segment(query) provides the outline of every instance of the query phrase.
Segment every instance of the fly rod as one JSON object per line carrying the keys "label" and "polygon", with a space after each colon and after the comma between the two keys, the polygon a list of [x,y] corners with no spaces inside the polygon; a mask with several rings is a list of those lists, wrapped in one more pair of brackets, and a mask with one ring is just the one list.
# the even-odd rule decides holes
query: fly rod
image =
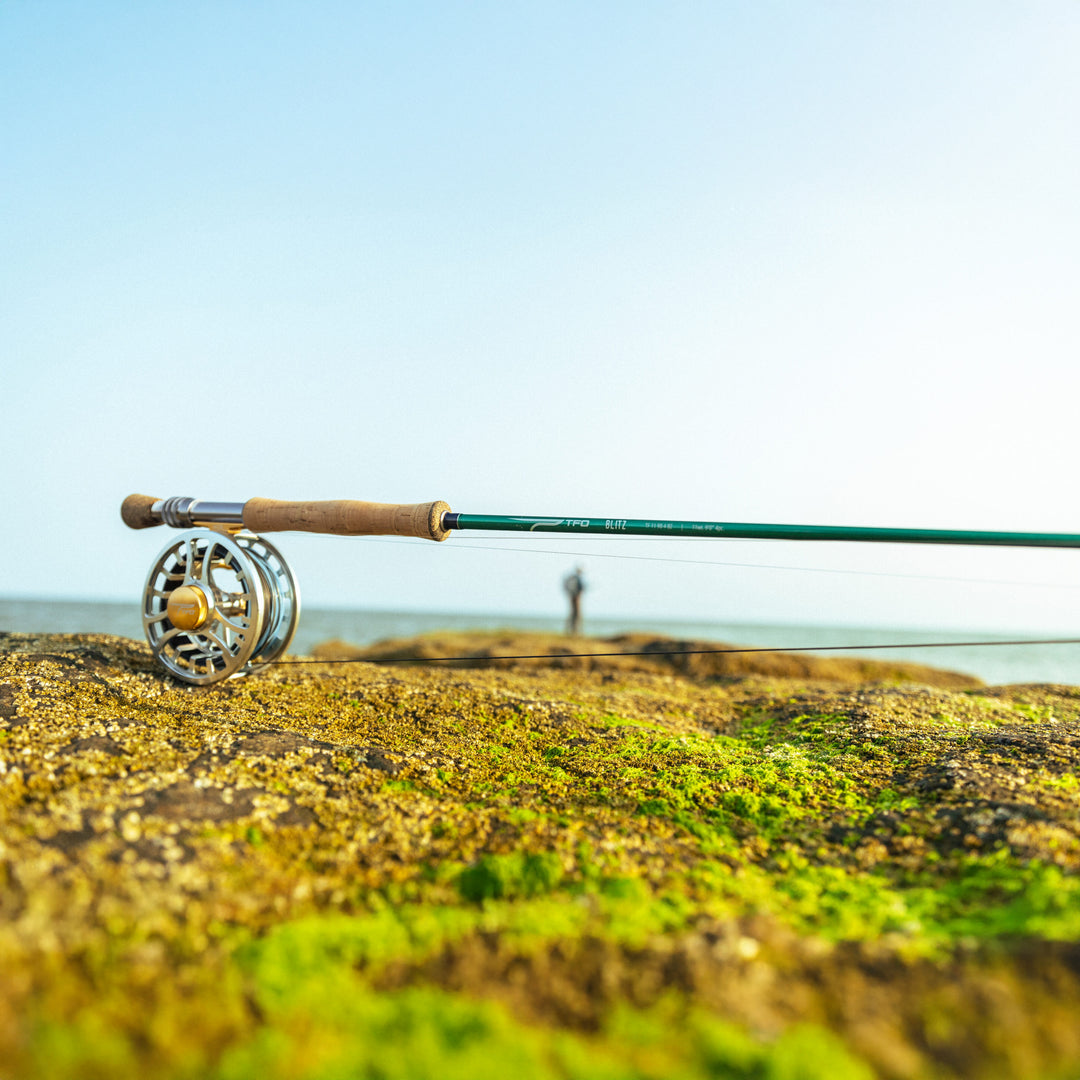
{"label": "fly rod", "polygon": [[444,542],[453,532],[469,530],[725,539],[759,539],[1062,548],[1080,548],[1080,534],[663,520],[616,518],[502,516],[457,513],[445,502],[387,504],[348,500],[294,502],[255,498],[242,502],[217,502],[184,497],[129,496],[122,502],[121,517],[131,529],[165,526],[189,530],[166,546],[151,567],[143,592],[143,626],[154,655],[174,676],[197,685],[253,672],[275,661],[286,649],[299,619],[300,597],[297,583],[279,551],[261,533],[295,531],[352,536],[407,536]]}
{"label": "fly rod", "polygon": [[149,496],[131,495],[122,503],[122,520],[136,530],[163,524],[178,528],[232,526],[257,532],[298,531],[344,535],[400,535],[443,541],[454,531],[466,530],[652,536],[687,538],[804,540],[1073,548],[1080,547],[1080,534],[1029,532],[777,524],[614,518],[504,516],[456,513],[443,501],[403,505],[346,500],[293,502],[256,498],[243,502],[213,502],[188,498],[155,499]]}

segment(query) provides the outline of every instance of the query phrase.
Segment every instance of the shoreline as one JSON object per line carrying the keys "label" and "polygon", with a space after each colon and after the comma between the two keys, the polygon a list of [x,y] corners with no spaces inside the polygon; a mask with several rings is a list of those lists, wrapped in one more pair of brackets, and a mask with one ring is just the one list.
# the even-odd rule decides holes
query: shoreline
{"label": "shoreline", "polygon": [[[676,622],[641,619],[602,619],[586,617],[584,629],[588,635],[602,638],[628,633],[646,633],[680,639],[715,642],[736,641],[769,648],[798,646],[879,645],[897,642],[1009,640],[1063,636],[1059,634],[1014,632],[985,634],[975,631],[898,629]],[[363,645],[434,632],[475,630],[556,633],[563,629],[562,617],[477,615],[455,615],[448,613],[304,609],[290,652],[308,654],[322,641],[338,638]],[[1080,684],[1080,649],[1071,646],[1011,647],[989,645],[981,648],[883,649],[851,654],[881,659],[921,662],[976,675],[987,683],[1051,682]],[[102,604],[61,601],[14,601],[0,599],[0,630],[38,632],[111,633],[143,641],[137,603]]]}

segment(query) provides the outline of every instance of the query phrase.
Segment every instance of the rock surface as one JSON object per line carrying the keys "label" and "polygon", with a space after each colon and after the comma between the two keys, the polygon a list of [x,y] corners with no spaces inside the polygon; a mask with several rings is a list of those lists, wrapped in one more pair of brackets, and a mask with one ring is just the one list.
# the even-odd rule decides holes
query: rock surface
{"label": "rock surface", "polygon": [[[1060,686],[984,687],[966,676],[907,665],[768,654],[660,656],[693,645],[633,636],[610,643],[523,635],[437,635],[360,650],[328,642],[319,662],[285,665],[208,689],[178,685],[157,668],[145,645],[113,637],[1,634],[0,648],[0,1077],[712,1077],[1056,1077],[1080,1072],[1080,689]],[[574,657],[588,651],[641,652],[639,657]],[[437,656],[470,656],[454,665],[409,662]]]}

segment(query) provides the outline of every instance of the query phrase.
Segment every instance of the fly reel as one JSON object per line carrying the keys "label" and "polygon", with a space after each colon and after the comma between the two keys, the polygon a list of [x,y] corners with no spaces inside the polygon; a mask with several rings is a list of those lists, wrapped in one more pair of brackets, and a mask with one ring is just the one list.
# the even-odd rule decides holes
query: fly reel
{"label": "fly reel", "polygon": [[142,619],[146,637],[156,658],[174,677],[203,686],[261,669],[279,657],[289,644],[299,620],[300,600],[298,585],[278,550],[257,533],[288,530],[343,535],[398,535],[443,541],[450,533],[443,521],[451,510],[445,502],[402,505],[343,500],[326,502],[287,502],[257,498],[242,503],[216,502],[185,497],[159,498],[136,494],[124,499],[120,517],[132,530],[161,526],[191,530],[180,535],[162,550],[147,576],[142,599]]}
{"label": "fly reel", "polygon": [[204,685],[256,671],[279,657],[289,644],[299,619],[300,597],[296,581],[278,550],[266,540],[247,531],[229,535],[201,527],[179,535],[163,549],[150,569],[143,592],[142,619],[146,637],[156,658],[171,674],[189,683]]}

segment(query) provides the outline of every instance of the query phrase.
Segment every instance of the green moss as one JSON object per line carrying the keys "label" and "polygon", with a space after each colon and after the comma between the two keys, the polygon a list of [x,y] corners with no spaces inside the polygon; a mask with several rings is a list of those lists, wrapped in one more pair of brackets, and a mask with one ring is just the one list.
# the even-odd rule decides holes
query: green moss
{"label": "green moss", "polygon": [[529,898],[552,891],[562,878],[562,868],[557,858],[550,854],[513,852],[507,855],[486,855],[473,866],[463,871],[458,878],[458,888],[463,898],[470,901],[493,899]]}
{"label": "green moss", "polygon": [[299,987],[295,1001],[249,1043],[230,1050],[210,1075],[220,1080],[244,1080],[252,1076],[312,1080],[340,1076],[412,1080],[435,1076],[452,1080],[499,1080],[511,1076],[528,1080],[699,1080],[717,1076],[754,1080],[872,1080],[873,1072],[827,1031],[807,1024],[790,1030],[771,1045],[754,1039],[736,1026],[699,1013],[676,1017],[662,1010],[654,1014],[620,1009],[597,1039],[565,1034],[552,1038],[515,1022],[495,1003],[463,1000],[426,988],[375,996],[360,986],[344,987],[320,983],[315,988]]}
{"label": "green moss", "polygon": [[[289,928],[247,948],[243,957],[252,992],[270,1024],[248,1043],[229,1051],[214,1075],[222,1078],[348,1075],[409,1078],[431,1076],[580,1078],[767,1077],[813,1080],[820,1077],[869,1080],[873,1073],[832,1034],[810,1024],[793,1028],[773,1042],[750,1036],[745,1030],[670,999],[647,1011],[620,1006],[607,1019],[598,1039],[565,1033],[553,1039],[515,1022],[492,1002],[465,1002],[446,994],[418,988],[375,995],[361,973],[387,957],[387,946],[425,950],[466,928],[453,920],[429,920],[416,910],[403,918],[398,914],[359,920],[316,920]],[[486,922],[487,931],[521,932],[523,911],[505,908]],[[573,925],[564,924],[557,928],[565,934]]]}

